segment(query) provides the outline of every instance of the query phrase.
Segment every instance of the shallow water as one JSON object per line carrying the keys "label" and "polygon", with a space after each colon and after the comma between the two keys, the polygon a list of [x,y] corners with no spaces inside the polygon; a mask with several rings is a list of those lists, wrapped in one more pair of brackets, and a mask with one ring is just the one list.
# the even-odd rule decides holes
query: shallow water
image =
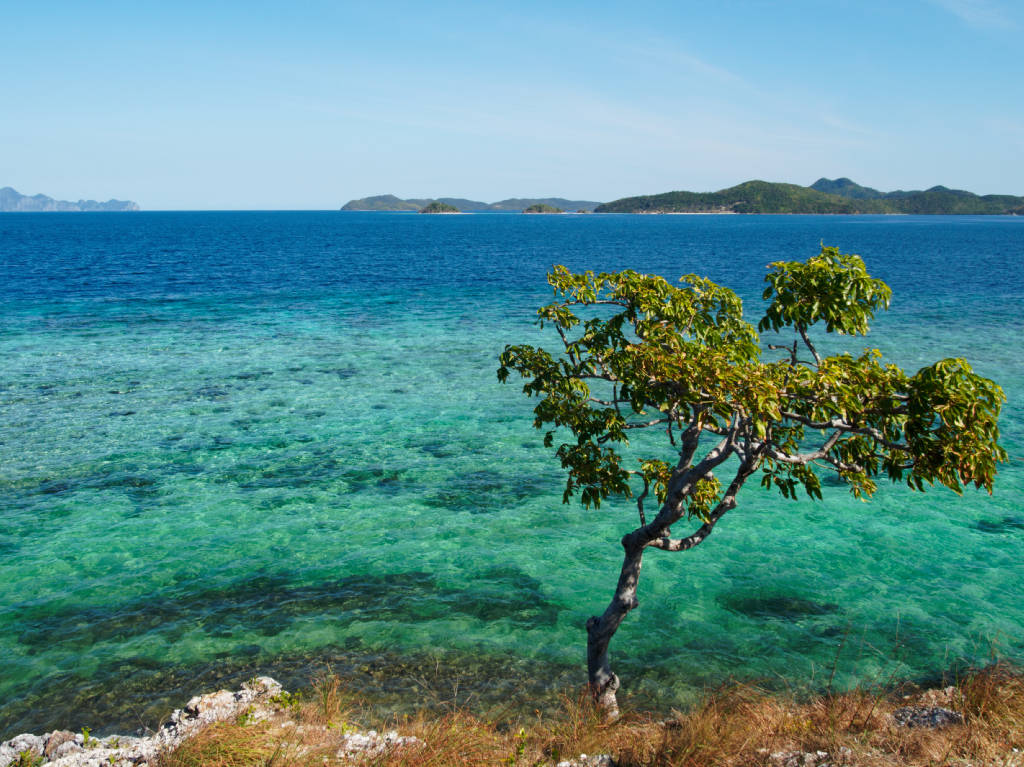
{"label": "shallow water", "polygon": [[894,290],[893,306],[868,341],[911,370],[944,356],[964,356],[1008,393],[1001,429],[1012,461],[1002,469],[994,496],[884,487],[869,504],[853,500],[841,486],[826,486],[824,502],[788,502],[750,486],[707,544],[681,555],[653,552],[645,561],[640,604],[616,637],[612,654],[627,691],[666,707],[687,701],[704,685],[745,678],[802,690],[826,684],[835,665],[840,685],[926,677],[998,655],[1023,660],[1024,510],[1024,361],[1019,346],[1024,328],[1024,218],[410,215],[314,213],[0,214],[0,419],[0,738],[28,729],[148,723],[204,686],[266,670],[299,683],[326,660],[394,706],[422,699],[426,680],[461,689],[476,706],[503,701],[511,683],[531,680],[531,695],[542,698],[583,679],[583,622],[606,605],[620,565],[618,538],[634,524],[635,507],[626,502],[593,511],[562,505],[558,465],[531,428],[530,402],[513,386],[495,382],[496,355],[509,342],[552,343],[532,325],[534,308],[549,298],[543,274],[551,266],[705,274],[739,290],[754,318],[766,262],[814,254],[822,241],[859,254]]}

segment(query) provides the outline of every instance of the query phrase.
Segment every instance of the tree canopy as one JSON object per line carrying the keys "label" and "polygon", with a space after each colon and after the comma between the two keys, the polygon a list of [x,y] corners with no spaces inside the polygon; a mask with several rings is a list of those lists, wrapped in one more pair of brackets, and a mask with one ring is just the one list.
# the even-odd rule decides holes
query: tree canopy
{"label": "tree canopy", "polygon": [[[1005,397],[999,385],[975,373],[963,358],[943,359],[910,375],[872,349],[821,356],[811,338],[813,328],[844,335],[865,335],[875,313],[888,307],[892,291],[869,274],[861,258],[826,246],[809,260],[770,263],[763,298],[768,304],[756,328],[744,318],[742,302],[732,290],[690,273],[676,287],[661,277],[633,272],[575,274],[557,265],[548,276],[556,300],[538,310],[540,326],[553,326],[560,342],[555,353],[529,345],[508,345],[500,356],[499,381],[516,372],[526,380],[522,391],[537,399],[534,422],[566,471],[564,503],[577,494],[584,505],[598,507],[611,496],[636,499],[640,525],[622,538],[625,558],[616,591],[605,613],[587,621],[590,686],[598,700],[613,714],[618,680],[609,667],[608,643],[626,614],[637,606],[636,587],[644,550],[683,551],[701,543],[736,502],[740,488],[759,471],[761,485],[794,499],[801,489],[813,498],[821,498],[823,473],[838,474],[857,497],[871,497],[880,477],[920,490],[937,483],[959,493],[969,484],[991,492],[998,463],[1007,459],[998,442],[998,416]],[[633,434],[660,432],[664,439],[642,439],[642,455],[623,456]],[[792,344],[762,344],[757,331],[793,332]],[[688,535],[674,538],[671,527],[686,519],[693,523]],[[658,512],[648,521],[645,505],[653,493]]]}

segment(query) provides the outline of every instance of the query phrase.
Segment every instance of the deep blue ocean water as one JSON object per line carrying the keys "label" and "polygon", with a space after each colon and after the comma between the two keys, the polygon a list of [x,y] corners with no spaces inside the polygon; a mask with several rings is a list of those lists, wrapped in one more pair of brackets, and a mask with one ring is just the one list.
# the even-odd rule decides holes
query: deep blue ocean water
{"label": "deep blue ocean water", "polygon": [[993,495],[885,487],[867,504],[828,484],[824,501],[785,501],[751,484],[705,545],[680,555],[652,551],[645,560],[640,604],[613,641],[613,662],[636,701],[665,708],[689,702],[703,687],[737,679],[800,691],[842,685],[933,679],[994,655],[1024,661],[1024,352],[1024,218],[780,216],[535,216],[254,213],[0,214],[0,737],[61,726],[123,730],[154,722],[200,689],[266,672],[298,685],[327,664],[384,704],[400,707],[448,697],[480,708],[524,697],[530,711],[584,680],[584,621],[606,606],[620,565],[619,536],[635,525],[635,506],[627,501],[594,511],[562,505],[558,464],[531,427],[531,403],[512,385],[496,383],[497,355],[507,342],[553,343],[533,325],[533,310],[551,297],[543,275],[552,264],[599,270],[630,268],[674,277],[694,271],[737,289],[755,322],[766,263],[814,255],[823,242],[860,255],[894,290],[893,308],[844,348],[876,347],[910,370],[945,356],[963,356],[1006,390],[1002,440],[1010,454]]}

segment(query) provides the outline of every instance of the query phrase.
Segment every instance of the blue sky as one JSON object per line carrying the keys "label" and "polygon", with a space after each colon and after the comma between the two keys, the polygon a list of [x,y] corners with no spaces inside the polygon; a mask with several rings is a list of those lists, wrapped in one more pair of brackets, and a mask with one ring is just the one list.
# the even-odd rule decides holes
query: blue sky
{"label": "blue sky", "polygon": [[391,192],[402,197],[458,196],[491,201],[514,196],[605,200],[677,189],[712,191],[754,178],[808,184],[821,176],[844,176],[884,190],[946,185],[983,193],[1024,194],[1024,8],[1020,0],[742,0],[639,2],[390,3],[306,2],[0,2],[0,48],[6,61],[0,81],[0,185],[65,199],[118,197],[136,200],[145,209],[331,209],[354,197]]}

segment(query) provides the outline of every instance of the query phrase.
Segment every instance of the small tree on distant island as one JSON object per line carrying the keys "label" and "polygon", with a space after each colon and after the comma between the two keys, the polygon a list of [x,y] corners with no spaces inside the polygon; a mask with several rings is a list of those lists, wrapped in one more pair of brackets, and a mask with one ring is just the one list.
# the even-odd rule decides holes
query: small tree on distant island
{"label": "small tree on distant island", "polygon": [[[546,430],[544,444],[551,447],[564,428],[573,436],[557,448],[557,456],[568,473],[563,503],[579,492],[583,505],[598,507],[608,496],[636,497],[640,525],[620,539],[625,555],[614,596],[604,613],[587,620],[589,685],[593,696],[609,716],[616,717],[619,680],[610,668],[609,643],[626,615],[638,606],[637,586],[645,550],[680,552],[702,544],[725,514],[736,506],[739,489],[760,470],[760,485],[794,499],[801,487],[811,498],[821,498],[820,472],[831,472],[842,478],[856,497],[873,495],[878,476],[919,490],[936,482],[958,493],[971,484],[991,492],[997,463],[1007,459],[998,442],[998,416],[1005,396],[997,384],[974,373],[964,359],[944,359],[909,375],[894,364],[883,364],[878,350],[822,357],[809,336],[811,327],[823,322],[827,333],[865,334],[874,312],[888,307],[891,291],[882,281],[870,277],[860,257],[826,247],[805,262],[771,263],[763,298],[769,302],[757,330],[793,329],[793,344],[767,346],[766,351],[783,352],[781,360],[764,360],[756,329],[743,319],[741,301],[733,291],[692,274],[683,277],[676,288],[660,277],[633,272],[573,274],[559,265],[547,276],[558,300],[538,310],[539,324],[553,323],[563,348],[556,355],[530,345],[509,345],[501,355],[498,377],[503,383],[514,370],[526,379],[524,393],[539,397],[533,426]],[[664,434],[663,454],[641,456],[635,469],[626,468],[616,445],[629,445],[628,434],[653,428]],[[672,526],[690,520],[695,528],[683,537],[673,537]],[[649,521],[645,505],[653,495],[660,507]]]}

